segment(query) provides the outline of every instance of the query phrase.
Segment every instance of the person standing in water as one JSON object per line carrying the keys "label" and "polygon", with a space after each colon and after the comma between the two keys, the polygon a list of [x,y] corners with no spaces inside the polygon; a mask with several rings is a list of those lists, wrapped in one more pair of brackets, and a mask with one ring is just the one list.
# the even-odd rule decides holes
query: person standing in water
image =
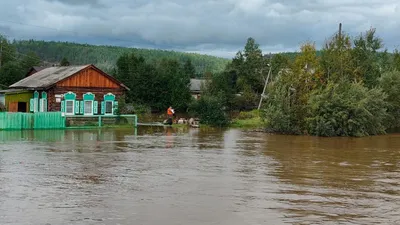
{"label": "person standing in water", "polygon": [[167,124],[170,124],[170,126],[173,122],[173,117],[175,113],[173,108],[171,107],[173,106],[169,106],[168,110],[167,108],[167,113],[168,117],[167,120]]}
{"label": "person standing in water", "polygon": [[173,118],[173,117],[175,113],[173,108],[171,107],[173,106],[169,106],[169,108],[167,110],[168,118]]}

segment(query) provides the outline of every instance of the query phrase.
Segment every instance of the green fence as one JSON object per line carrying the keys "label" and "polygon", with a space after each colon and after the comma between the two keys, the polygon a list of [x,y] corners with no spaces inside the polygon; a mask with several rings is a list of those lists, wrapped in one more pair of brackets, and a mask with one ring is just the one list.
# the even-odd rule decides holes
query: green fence
{"label": "green fence", "polygon": [[61,112],[37,112],[33,114],[34,116],[34,124],[33,128],[36,129],[54,129],[65,128],[66,120],[64,116],[63,117]]}
{"label": "green fence", "polygon": [[[60,112],[39,112],[33,113],[11,112],[0,112],[0,130],[13,130],[36,129],[61,129],[66,128],[66,123],[67,117]],[[103,126],[102,118],[132,118],[133,120],[134,127],[137,127],[137,115],[114,115],[110,116],[98,115],[94,115],[92,116],[68,116],[68,118],[76,118],[80,117],[83,118],[90,118],[95,117],[98,121],[98,128]]]}
{"label": "green fence", "polygon": [[0,130],[11,130],[34,129],[54,129],[65,128],[65,117],[62,116],[61,112],[52,112],[30,113],[20,113],[2,112],[0,115]]}

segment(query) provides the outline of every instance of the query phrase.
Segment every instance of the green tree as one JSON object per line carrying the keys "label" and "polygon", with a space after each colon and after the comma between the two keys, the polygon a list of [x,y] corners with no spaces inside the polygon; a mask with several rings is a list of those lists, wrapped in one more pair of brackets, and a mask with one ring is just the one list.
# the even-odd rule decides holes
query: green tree
{"label": "green tree", "polygon": [[196,72],[195,67],[194,67],[190,58],[189,58],[185,61],[184,68],[183,66],[184,73],[187,77],[194,78],[196,77]]}
{"label": "green tree", "polygon": [[163,59],[156,66],[147,63],[143,57],[132,54],[124,54],[118,59],[115,77],[128,86],[132,90],[127,93],[127,101],[131,103],[142,104],[147,105],[156,110],[164,110],[170,105],[181,112],[185,111],[192,98],[190,92],[190,77],[185,74],[183,69],[177,60]]}
{"label": "green tree", "polygon": [[379,60],[377,51],[383,47],[382,40],[375,35],[375,29],[371,29],[366,32],[354,40],[354,47],[352,51],[352,57],[355,69],[354,70],[354,76],[362,79],[366,86],[371,87],[376,86],[380,76],[380,72],[381,66]]}
{"label": "green tree", "polygon": [[321,86],[321,74],[319,61],[316,55],[316,49],[314,43],[306,43],[300,47],[301,51],[296,57],[295,60],[290,69],[282,72],[277,77],[268,87],[267,92],[268,97],[261,114],[268,123],[269,128],[275,132],[297,134],[303,133],[306,129],[305,119],[308,115],[307,107],[307,103],[310,93],[316,88]]}
{"label": "green tree", "polygon": [[60,66],[69,66],[70,64],[71,63],[67,60],[66,56],[65,58],[64,56],[60,62]]}
{"label": "green tree", "polygon": [[117,66],[116,71],[115,77],[131,89],[127,94],[126,101],[132,103],[137,103],[141,104],[145,103],[156,108],[156,104],[159,102],[161,94],[157,87],[162,83],[156,80],[157,79],[154,66],[152,66],[146,63],[143,57],[138,57],[134,54],[123,54],[118,60],[116,66]]}
{"label": "green tree", "polygon": [[16,59],[16,52],[15,48],[5,37],[0,34],[0,66],[2,66],[9,62],[15,61]]}
{"label": "green tree", "polygon": [[37,54],[33,52],[28,52],[27,54],[22,57],[20,64],[21,62],[21,68],[24,72],[24,73],[28,71],[31,67],[35,66],[39,66],[41,64],[41,60]]}
{"label": "green tree", "polygon": [[363,79],[360,77],[355,77],[353,73],[354,69],[351,51],[352,51],[351,40],[348,34],[344,33],[335,33],[332,38],[327,41],[321,53],[321,58],[320,62],[321,68],[323,72],[323,79],[327,81],[331,80],[335,82],[345,79],[345,80],[352,81],[356,80],[359,81]]}
{"label": "green tree", "polygon": [[285,54],[276,54],[272,56],[271,63],[270,63],[272,68],[271,69],[271,80],[273,80],[281,71],[286,70],[291,68],[291,59]]}
{"label": "green tree", "polygon": [[396,49],[395,48],[393,55],[393,69],[394,69],[398,71],[400,71],[400,52]]}
{"label": "green tree", "polygon": [[263,88],[268,72],[268,68],[267,63],[269,62],[264,57],[261,50],[260,51],[259,46],[254,39],[250,37],[247,41],[243,51],[239,51],[233,59],[231,64],[229,66],[229,70],[234,70],[237,75],[237,90],[250,97],[246,99],[248,105],[252,105],[253,108],[257,105],[259,97],[262,92]]}
{"label": "green tree", "polygon": [[190,78],[181,67],[177,60],[173,60],[163,59],[159,64],[157,68],[157,75],[163,82],[162,93],[163,91],[163,104],[159,107],[167,108],[170,104],[177,110],[181,111],[185,111],[192,98],[190,92]]}
{"label": "green tree", "polygon": [[9,61],[0,68],[0,84],[2,87],[7,86],[9,86],[24,78],[24,71],[21,67],[21,64],[17,61]]}

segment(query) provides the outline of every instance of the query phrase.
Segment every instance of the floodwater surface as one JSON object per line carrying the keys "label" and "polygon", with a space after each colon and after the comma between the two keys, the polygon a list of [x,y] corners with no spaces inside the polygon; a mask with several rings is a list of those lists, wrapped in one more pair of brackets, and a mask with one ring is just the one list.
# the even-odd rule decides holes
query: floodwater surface
{"label": "floodwater surface", "polygon": [[400,224],[400,135],[391,135],[363,138],[322,138],[298,136],[283,136],[234,130],[209,130],[161,128],[157,129],[139,128],[136,134],[133,129],[105,130],[15,131],[0,132],[0,224],[91,224],[190,225],[216,224],[220,225],[293,224]]}

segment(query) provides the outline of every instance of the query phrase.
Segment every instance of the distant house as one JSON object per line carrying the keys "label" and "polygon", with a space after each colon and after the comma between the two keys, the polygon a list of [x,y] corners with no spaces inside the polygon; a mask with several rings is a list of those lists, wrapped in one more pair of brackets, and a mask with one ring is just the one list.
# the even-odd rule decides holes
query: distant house
{"label": "distant house", "polygon": [[123,97],[128,89],[125,85],[96,67],[91,65],[73,66],[68,66],[41,68],[32,68],[27,74],[25,78],[11,85],[9,89],[0,91],[5,97],[5,104],[8,112],[35,112],[58,111],[64,112],[67,115],[93,115],[100,114],[111,115],[115,113],[119,98]]}
{"label": "distant house", "polygon": [[207,80],[201,79],[190,79],[190,90],[191,94],[195,99],[199,99],[201,95],[202,89],[201,91],[202,85],[204,85],[206,81]]}
{"label": "distant house", "polygon": [[25,76],[26,77],[30,76],[31,75],[44,69],[49,68],[47,67],[43,67],[35,66],[33,67],[29,70]]}

